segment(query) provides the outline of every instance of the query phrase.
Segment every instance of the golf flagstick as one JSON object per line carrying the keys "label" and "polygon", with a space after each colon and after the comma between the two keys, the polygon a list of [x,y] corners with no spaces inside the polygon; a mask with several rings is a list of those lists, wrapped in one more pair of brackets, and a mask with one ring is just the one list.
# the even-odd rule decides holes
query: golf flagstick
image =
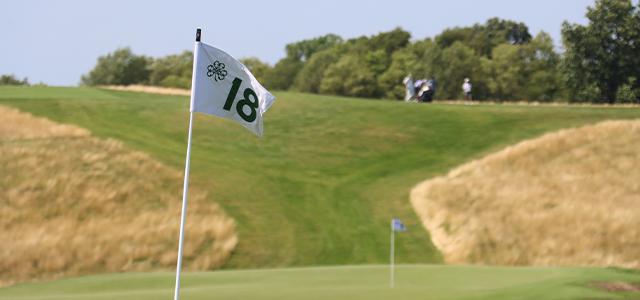
{"label": "golf flagstick", "polygon": [[390,276],[391,283],[390,283],[392,290],[394,287],[394,230],[394,222],[392,218],[391,225],[391,244],[390,261],[390,265],[391,269],[390,272],[391,278]]}
{"label": "golf flagstick", "polygon": [[263,135],[263,115],[271,105],[275,102],[276,98],[261,85],[245,65],[223,50],[201,42],[201,30],[197,28],[194,56],[194,60],[191,91],[190,120],[186,163],[178,258],[174,300],[179,300],[179,292],[181,271],[183,256],[184,236],[188,189],[188,185],[191,151],[194,111],[231,120],[241,125],[259,137]]}
{"label": "golf flagstick", "polygon": [[[179,300],[179,292],[181,271],[183,252],[183,248],[184,232],[186,212],[187,202],[188,186],[190,165],[191,151],[192,136],[193,118],[194,112],[190,111],[190,118],[187,153],[186,159],[185,174],[183,193],[183,197],[179,243],[179,251],[177,263],[177,269],[174,300]],[[194,70],[197,63],[198,49],[196,45],[194,52]],[[196,38],[196,43],[201,42],[201,29],[197,29]],[[192,84],[192,88],[191,97],[193,97],[194,93],[195,84]],[[195,73],[193,77],[195,80]]]}

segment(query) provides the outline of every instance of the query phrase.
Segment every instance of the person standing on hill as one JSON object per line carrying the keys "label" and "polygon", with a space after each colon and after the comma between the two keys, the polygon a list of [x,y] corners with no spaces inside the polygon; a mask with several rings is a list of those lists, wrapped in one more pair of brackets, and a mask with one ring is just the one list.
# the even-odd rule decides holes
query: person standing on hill
{"label": "person standing on hill", "polygon": [[464,84],[462,85],[463,93],[464,91],[465,104],[473,105],[471,90],[472,86],[468,77],[464,80]]}
{"label": "person standing on hill", "polygon": [[437,83],[434,76],[430,76],[432,77],[425,83],[429,86],[429,90],[427,91],[426,102],[432,102],[434,98],[435,93],[437,88]]}
{"label": "person standing on hill", "polygon": [[408,74],[408,76],[404,78],[403,83],[406,89],[406,93],[405,100],[407,102],[412,102],[415,97],[415,90],[413,81],[412,76],[412,74]]}
{"label": "person standing on hill", "polygon": [[431,102],[427,100],[430,92],[430,88],[429,84],[425,83],[424,83],[421,88],[417,94],[418,98],[418,102]]}
{"label": "person standing on hill", "polygon": [[416,97],[417,99],[418,95],[417,95],[423,86],[427,81],[426,78],[424,79],[422,79],[415,81],[414,86]]}

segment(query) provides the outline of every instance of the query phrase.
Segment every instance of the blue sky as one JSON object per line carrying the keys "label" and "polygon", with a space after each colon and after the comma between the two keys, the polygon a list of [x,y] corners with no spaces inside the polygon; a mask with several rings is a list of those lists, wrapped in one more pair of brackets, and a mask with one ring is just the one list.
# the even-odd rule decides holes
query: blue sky
{"label": "blue sky", "polygon": [[84,1],[59,0],[55,1],[0,0],[0,74],[14,74],[20,78],[28,77],[31,83],[43,82],[50,85],[63,86],[76,86],[82,73],[87,73],[96,65],[97,57],[113,51],[119,47],[130,46],[136,54],[158,57],[193,49],[196,27],[202,28],[204,42],[218,47],[239,58],[254,56],[272,65],[285,55],[284,48],[286,44],[330,33],[338,34],[346,39],[364,35],[369,36],[400,27],[412,33],[413,40],[434,37],[447,27],[468,26],[496,17],[525,23],[533,35],[544,29],[559,45],[561,24],[566,20],[572,23],[587,24],[586,7],[594,5],[594,0],[538,0],[534,1],[498,0],[472,1],[396,1],[378,0],[360,1],[338,0],[308,1],[217,1],[138,1],[134,0]]}

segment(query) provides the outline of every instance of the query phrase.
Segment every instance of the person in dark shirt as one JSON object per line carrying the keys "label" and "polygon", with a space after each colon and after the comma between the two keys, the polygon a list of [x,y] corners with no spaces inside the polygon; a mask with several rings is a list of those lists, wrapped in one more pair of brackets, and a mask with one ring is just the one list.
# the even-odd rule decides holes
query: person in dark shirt
{"label": "person in dark shirt", "polygon": [[435,91],[437,90],[437,83],[434,76],[432,76],[427,82],[426,84],[429,86],[429,90],[427,92],[426,98],[426,102],[432,102],[434,98]]}

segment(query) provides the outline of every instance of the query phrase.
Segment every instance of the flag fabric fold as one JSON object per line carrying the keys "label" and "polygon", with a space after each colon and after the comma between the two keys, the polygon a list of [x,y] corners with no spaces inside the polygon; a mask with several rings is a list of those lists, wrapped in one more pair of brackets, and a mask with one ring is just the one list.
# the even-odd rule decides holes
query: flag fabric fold
{"label": "flag fabric fold", "polygon": [[235,121],[260,137],[263,133],[263,115],[277,99],[265,89],[242,63],[224,51],[204,43],[196,42],[195,48],[190,111],[203,113]]}
{"label": "flag fabric fold", "polygon": [[406,231],[406,229],[402,222],[398,219],[393,219],[392,226],[392,230],[395,231]]}

